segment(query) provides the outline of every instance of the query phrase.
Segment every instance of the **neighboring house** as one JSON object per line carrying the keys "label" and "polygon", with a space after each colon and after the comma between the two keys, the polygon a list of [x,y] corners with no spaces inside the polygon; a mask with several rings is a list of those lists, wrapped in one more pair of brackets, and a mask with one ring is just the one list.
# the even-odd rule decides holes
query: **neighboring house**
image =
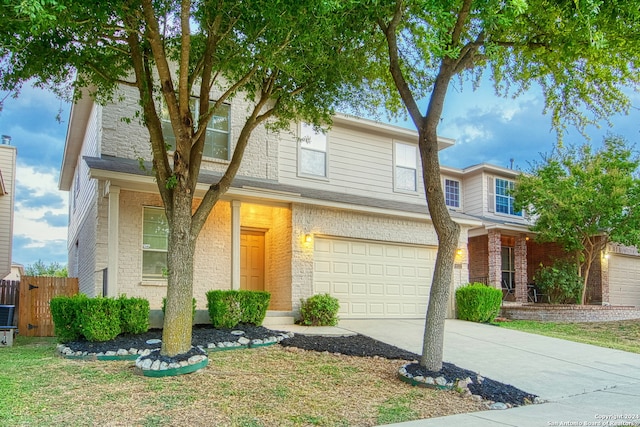
{"label": "neighboring house", "polygon": [[[469,281],[485,283],[503,289],[505,299],[521,302],[533,302],[535,296],[533,292],[534,276],[540,265],[549,266],[557,259],[567,257],[559,245],[552,243],[539,244],[534,241],[535,236],[529,229],[530,220],[524,212],[516,211],[510,192],[520,172],[488,164],[479,164],[460,170],[443,167],[442,172],[445,177],[445,193],[450,186],[464,188],[460,206],[450,206],[482,221],[482,226],[468,230],[469,272]],[[587,303],[604,304],[640,306],[640,255],[636,248],[610,244],[605,252],[592,264],[587,291]]]}
{"label": "neighboring house", "polygon": [[[427,213],[415,131],[350,116],[337,115],[328,134],[316,133],[307,124],[292,124],[288,132],[273,133],[261,126],[254,131],[234,184],[213,211],[199,237],[195,252],[194,294],[200,310],[206,307],[205,293],[212,289],[263,289],[272,293],[270,315],[290,316],[299,309],[300,299],[327,292],[341,300],[340,318],[423,318],[426,309],[437,249],[437,236]],[[72,107],[59,184],[70,195],[68,275],[78,277],[81,291],[91,296],[124,294],[149,298],[153,310],[159,308],[166,291],[166,221],[150,165],[151,156],[147,130],[136,122],[121,119],[134,117],[138,104],[136,92],[123,87],[123,102],[101,106],[84,97]],[[483,275],[499,286],[503,272],[497,260],[505,247],[511,247],[514,260],[523,258],[517,247],[526,244],[526,222],[514,211],[506,190],[518,172],[486,164],[461,170],[443,167],[443,183],[453,219],[462,226],[451,289],[468,282],[470,276]],[[205,150],[197,196],[218,180],[228,163],[247,107],[239,98],[220,110]],[[475,271],[474,244],[491,236],[494,254],[492,267]],[[453,144],[453,140],[441,138],[439,144],[441,150]],[[514,283],[527,283],[514,267]],[[139,157],[146,161],[146,168],[140,168]]]}
{"label": "neighboring house", "polygon": [[9,274],[2,278],[2,280],[9,281],[20,281],[21,277],[25,275],[24,272],[24,266],[21,264],[13,263],[11,266]]}
{"label": "neighboring house", "polygon": [[16,148],[10,145],[11,140],[10,136],[2,135],[0,145],[0,279],[11,273],[13,224],[15,195]]}

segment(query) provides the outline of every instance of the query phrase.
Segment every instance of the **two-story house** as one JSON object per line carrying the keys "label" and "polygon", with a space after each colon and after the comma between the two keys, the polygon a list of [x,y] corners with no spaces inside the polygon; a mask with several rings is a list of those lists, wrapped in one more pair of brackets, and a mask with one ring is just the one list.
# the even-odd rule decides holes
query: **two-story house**
{"label": "two-story house", "polygon": [[[300,299],[326,291],[341,300],[341,318],[423,317],[426,309],[438,242],[428,215],[414,131],[352,116],[338,115],[328,133],[316,132],[305,123],[292,123],[288,132],[273,133],[261,126],[254,131],[234,184],[214,209],[198,239],[195,256],[194,293],[199,309],[206,308],[205,293],[212,289],[257,289],[271,292],[270,314],[290,316],[299,308]],[[166,292],[167,227],[162,204],[150,167],[151,154],[146,129],[131,119],[138,107],[137,94],[123,87],[123,102],[101,106],[85,96],[72,107],[59,185],[70,194],[69,236],[69,275],[79,277],[80,291],[90,295],[127,295],[149,298],[152,308],[158,309]],[[443,167],[443,186],[453,219],[462,226],[451,289],[467,283],[470,277],[481,276],[498,287],[504,279],[523,289],[531,278],[527,270],[527,229],[525,220],[514,208],[508,191],[518,172],[485,164],[461,170]],[[238,97],[214,116],[205,149],[197,197],[219,179],[233,151],[246,105]],[[452,145],[452,139],[440,138],[440,150]],[[171,144],[170,126],[166,126],[165,136]]]}
{"label": "two-story house", "polygon": [[11,273],[12,257],[12,245],[15,191],[16,152],[16,148],[10,145],[11,139],[9,136],[3,135],[0,142],[0,279]]}

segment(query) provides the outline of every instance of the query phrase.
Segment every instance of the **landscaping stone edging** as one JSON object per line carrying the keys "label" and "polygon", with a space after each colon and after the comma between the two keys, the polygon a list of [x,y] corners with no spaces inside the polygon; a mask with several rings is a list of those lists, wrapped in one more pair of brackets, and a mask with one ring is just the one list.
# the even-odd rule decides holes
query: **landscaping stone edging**
{"label": "landscaping stone edging", "polygon": [[559,322],[591,322],[614,321],[629,320],[640,319],[640,309],[629,306],[578,305],[532,304],[523,304],[521,305],[503,305],[501,308],[501,316],[510,320],[529,320]]}
{"label": "landscaping stone edging", "polygon": [[[135,360],[142,356],[147,356],[153,351],[157,350],[161,347],[150,349],[138,349],[134,348],[96,353],[92,353],[77,351],[75,352],[70,348],[64,344],[58,344],[57,351],[61,357],[73,360],[80,360],[89,361],[93,360],[108,361],[120,361]],[[237,341],[227,341],[215,343],[210,343],[205,347],[200,348],[207,353],[220,351],[264,347],[278,343],[285,339],[295,336],[293,332],[287,332],[264,339],[250,339],[240,336]]]}

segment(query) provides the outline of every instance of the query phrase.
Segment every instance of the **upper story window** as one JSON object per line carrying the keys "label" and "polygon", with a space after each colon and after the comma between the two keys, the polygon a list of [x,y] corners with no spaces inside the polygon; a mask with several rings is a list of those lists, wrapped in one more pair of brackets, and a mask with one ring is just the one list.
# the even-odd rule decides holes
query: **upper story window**
{"label": "upper story window", "polygon": [[315,131],[313,125],[301,123],[300,132],[299,159],[299,170],[300,174],[318,177],[327,177],[327,134],[321,131]]}
{"label": "upper story window", "polygon": [[516,211],[514,207],[514,198],[511,194],[514,188],[515,182],[497,178],[495,180],[495,208],[496,212],[512,215],[522,216],[522,211]]}
{"label": "upper story window", "polygon": [[445,202],[448,207],[456,208],[460,208],[460,182],[456,180],[446,179],[444,181]]}
{"label": "upper story window", "polygon": [[163,208],[143,207],[143,242],[142,249],[143,251],[142,280],[159,280],[165,279],[167,268],[168,230],[169,232],[168,223]]}
{"label": "upper story window", "polygon": [[[229,160],[230,134],[230,106],[227,104],[222,104],[214,113],[207,125],[204,145],[203,156],[213,158],[225,160]],[[166,142],[171,147],[170,150],[175,149],[176,143],[176,139],[170,122],[168,109],[163,101],[161,113],[161,118],[163,133]],[[191,98],[190,103],[191,110],[196,120],[199,115],[199,104],[196,98]],[[210,107],[214,105],[213,101],[209,102]]]}
{"label": "upper story window", "polygon": [[395,177],[394,186],[396,190],[407,191],[413,192],[417,191],[417,149],[415,145],[400,143],[394,143],[395,153],[394,157],[395,173]]}

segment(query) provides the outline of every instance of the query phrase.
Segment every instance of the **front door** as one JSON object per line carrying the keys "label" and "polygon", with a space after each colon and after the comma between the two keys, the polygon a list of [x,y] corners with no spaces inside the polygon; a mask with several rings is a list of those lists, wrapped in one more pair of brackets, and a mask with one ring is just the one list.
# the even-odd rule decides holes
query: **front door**
{"label": "front door", "polygon": [[241,230],[240,243],[240,288],[244,290],[260,291],[264,291],[265,259],[265,234],[263,231],[245,230]]}

